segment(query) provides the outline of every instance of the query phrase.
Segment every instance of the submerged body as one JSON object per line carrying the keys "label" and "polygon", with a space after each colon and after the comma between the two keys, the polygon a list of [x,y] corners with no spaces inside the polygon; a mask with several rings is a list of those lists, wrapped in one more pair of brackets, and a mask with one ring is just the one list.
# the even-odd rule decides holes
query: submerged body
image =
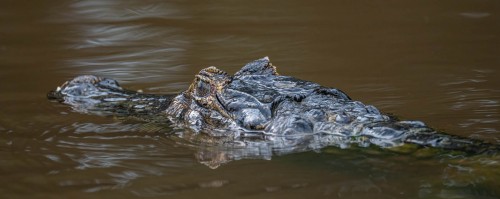
{"label": "submerged body", "polygon": [[[318,149],[327,146],[347,147],[352,144],[363,146],[376,145],[382,147],[396,147],[407,143],[462,151],[470,153],[496,153],[498,146],[475,140],[439,133],[419,121],[402,121],[382,113],[376,107],[353,100],[340,90],[321,86],[315,83],[279,75],[267,57],[249,63],[232,76],[214,67],[209,67],[200,71],[191,85],[187,90],[177,95],[151,95],[122,89],[115,80],[90,76],[80,76],[64,84],[55,91],[49,92],[48,97],[70,105],[77,111],[98,114],[113,114],[138,117],[149,121],[166,122],[189,129],[197,133],[204,134],[237,143],[261,147],[273,147],[272,153],[285,153]],[[241,153],[252,153],[247,150]]]}

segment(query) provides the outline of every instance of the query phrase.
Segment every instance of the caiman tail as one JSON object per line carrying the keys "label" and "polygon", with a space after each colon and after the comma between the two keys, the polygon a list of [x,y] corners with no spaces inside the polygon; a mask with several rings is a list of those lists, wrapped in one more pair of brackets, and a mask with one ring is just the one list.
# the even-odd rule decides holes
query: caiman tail
{"label": "caiman tail", "polygon": [[439,148],[449,150],[461,151],[466,153],[472,155],[482,154],[493,155],[497,154],[500,150],[500,145],[496,144],[488,143],[484,141],[452,135],[447,134],[443,133],[429,132],[417,132],[419,133],[414,133],[407,136],[404,142],[406,143],[415,144],[420,146],[429,147]]}
{"label": "caiman tail", "polygon": [[429,147],[446,150],[460,151],[471,155],[482,154],[487,154],[492,155],[497,154],[500,150],[500,145],[480,140],[452,135],[437,131],[418,121],[400,121],[396,118],[392,117],[390,120],[381,122],[376,122],[364,124],[362,126],[359,135],[368,137],[371,143],[386,148],[397,147],[406,144],[413,144],[422,147]]}

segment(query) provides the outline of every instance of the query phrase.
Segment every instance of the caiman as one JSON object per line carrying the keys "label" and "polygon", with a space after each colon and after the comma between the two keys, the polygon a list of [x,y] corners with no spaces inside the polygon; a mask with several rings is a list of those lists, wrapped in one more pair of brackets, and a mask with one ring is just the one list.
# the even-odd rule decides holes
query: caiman
{"label": "caiman", "polygon": [[223,138],[226,143],[241,143],[254,151],[239,150],[241,154],[232,156],[263,156],[262,147],[272,148],[265,153],[276,153],[280,154],[301,151],[316,150],[328,146],[346,147],[357,145],[364,147],[372,145],[388,148],[411,144],[423,147],[433,147],[448,150],[456,150],[472,154],[495,154],[500,149],[499,145],[438,132],[419,121],[402,121],[393,116],[382,113],[376,108],[352,99],[341,90],[322,86],[316,83],[278,74],[275,66],[271,64],[268,56],[247,64],[232,76],[213,66],[201,70],[187,90],[175,95],[156,95],[133,91],[121,88],[116,80],[89,75],[79,76],[66,82],[55,90],[48,93],[48,98],[70,105],[75,111],[103,115],[131,116],[149,121],[164,123],[205,135],[211,138]]}

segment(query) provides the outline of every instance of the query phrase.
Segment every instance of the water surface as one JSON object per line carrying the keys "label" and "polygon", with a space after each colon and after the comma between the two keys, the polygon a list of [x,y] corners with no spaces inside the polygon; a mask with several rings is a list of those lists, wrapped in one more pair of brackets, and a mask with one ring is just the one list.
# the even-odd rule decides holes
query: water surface
{"label": "water surface", "polygon": [[500,174],[498,157],[467,157],[448,155],[425,157],[374,148],[364,149],[340,149],[332,147],[316,151],[230,161],[214,169],[203,163],[203,155],[217,155],[218,149],[206,148],[186,141],[173,134],[177,131],[168,126],[154,125],[108,117],[80,114],[72,111],[69,107],[50,102],[44,97],[47,91],[76,75],[91,74],[117,79],[125,87],[153,93],[176,93],[185,89],[200,69],[214,65],[232,74],[247,62],[268,55],[280,73],[342,89],[353,98],[405,119],[420,120],[435,128],[452,134],[499,143],[500,95],[500,36],[500,5],[498,1],[271,1],[121,1],[42,1],[30,2],[5,0],[0,2],[0,122],[0,195],[4,198],[65,198],[74,197],[111,198],[161,197],[192,198],[199,197],[228,198],[392,198],[499,198]]}

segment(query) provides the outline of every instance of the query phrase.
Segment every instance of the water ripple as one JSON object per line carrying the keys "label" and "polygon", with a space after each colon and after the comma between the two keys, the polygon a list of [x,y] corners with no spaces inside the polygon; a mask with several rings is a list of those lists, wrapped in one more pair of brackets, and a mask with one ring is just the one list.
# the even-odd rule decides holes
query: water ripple
{"label": "water ripple", "polygon": [[469,18],[477,19],[487,17],[491,15],[491,13],[485,12],[463,12],[459,13],[459,15],[464,17]]}
{"label": "water ripple", "polygon": [[73,3],[68,7],[76,11],[66,15],[66,20],[71,19],[78,19],[82,18],[86,19],[86,22],[100,21],[114,21],[114,22],[135,20],[147,18],[185,18],[175,5],[164,2],[160,3],[154,3],[146,1],[135,2],[125,1],[104,1],[93,0],[89,1],[78,1]]}
{"label": "water ripple", "polygon": [[446,89],[446,98],[442,99],[444,103],[449,104],[449,109],[455,112],[455,114],[462,114],[467,116],[459,122],[459,126],[466,128],[475,128],[475,134],[482,135],[500,132],[497,125],[500,120],[500,89],[492,88],[488,86],[492,80],[493,82],[497,78],[495,72],[497,71],[476,69],[462,75],[452,75],[447,80],[443,80],[440,85]]}
{"label": "water ripple", "polygon": [[[165,2],[143,1],[138,2],[120,1],[78,1],[62,6],[62,12],[48,19],[52,23],[67,24],[68,36],[62,39],[67,43],[67,49],[78,55],[67,59],[65,64],[72,69],[71,73],[75,73],[75,68],[79,71],[72,75],[89,74],[96,74],[125,81],[143,82],[160,82],[165,79],[175,79],[175,75],[184,70],[183,60],[191,42],[180,25],[186,16],[181,8],[173,4]],[[151,23],[152,19],[167,23]]]}

